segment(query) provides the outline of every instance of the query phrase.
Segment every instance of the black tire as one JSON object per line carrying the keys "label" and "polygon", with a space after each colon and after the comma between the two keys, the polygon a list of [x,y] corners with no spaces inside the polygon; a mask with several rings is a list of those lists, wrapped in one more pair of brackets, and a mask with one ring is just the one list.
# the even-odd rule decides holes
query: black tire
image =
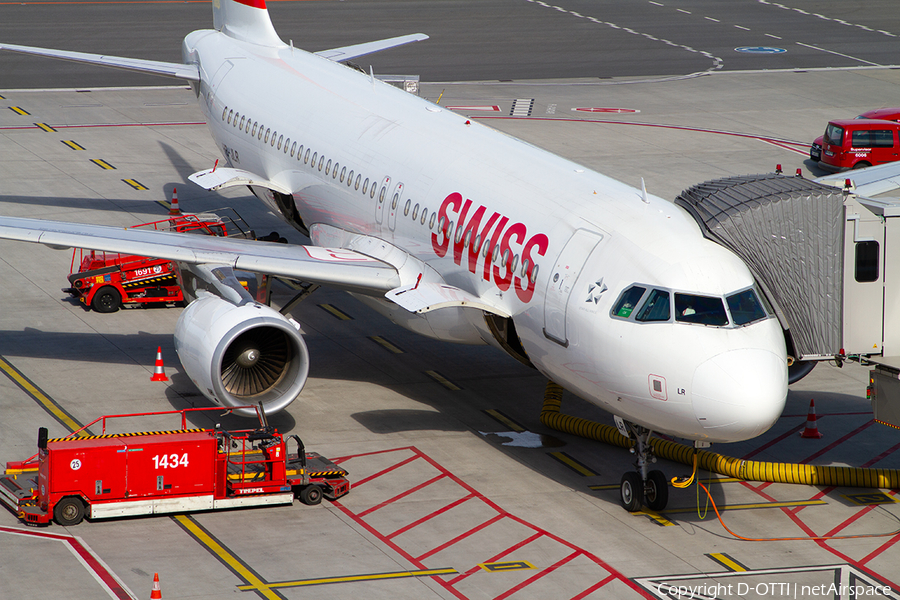
{"label": "black tire", "polygon": [[305,504],[310,505],[317,505],[321,503],[323,496],[323,492],[321,487],[317,485],[309,485],[302,489],[299,495],[299,499]]}
{"label": "black tire", "polygon": [[84,519],[85,507],[81,499],[77,497],[66,497],[59,501],[54,508],[54,519],[60,526],[70,526],[79,524]]}
{"label": "black tire", "polygon": [[792,384],[802,379],[811,372],[816,365],[815,361],[795,361],[792,364],[788,366],[788,383]]}
{"label": "black tire", "polygon": [[620,501],[623,507],[630,512],[636,512],[641,509],[643,497],[643,483],[639,474],[635,472],[627,472],[622,476],[620,488]]}
{"label": "black tire", "polygon": [[92,308],[99,313],[112,313],[119,310],[121,303],[121,296],[116,288],[109,286],[105,286],[95,293],[91,303]]}
{"label": "black tire", "polygon": [[648,475],[647,485],[645,487],[645,499],[647,507],[654,511],[660,511],[666,508],[668,500],[668,482],[662,471],[658,470],[653,470]]}

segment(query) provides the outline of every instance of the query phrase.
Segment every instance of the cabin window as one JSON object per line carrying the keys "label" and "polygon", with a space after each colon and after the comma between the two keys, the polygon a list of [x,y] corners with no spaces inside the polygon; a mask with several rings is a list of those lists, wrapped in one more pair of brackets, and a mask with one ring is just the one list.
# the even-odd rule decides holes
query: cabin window
{"label": "cabin window", "polygon": [[362,193],[365,194],[366,194],[368,187],[369,180],[366,178],[363,184],[362,189]]}
{"label": "cabin window", "polygon": [[530,260],[526,259],[522,262],[521,278],[525,278],[529,275],[530,269]]}
{"label": "cabin window", "polygon": [[312,154],[312,157],[310,162],[310,166],[315,169],[315,166],[318,156],[317,152],[316,152]]}
{"label": "cabin window", "polygon": [[636,320],[644,322],[664,321],[668,321],[670,317],[670,295],[668,291],[664,290],[654,289],[650,293],[640,310],[636,316]]}
{"label": "cabin window", "polygon": [[473,247],[472,248],[473,252],[477,254],[480,251],[481,247],[481,234],[477,234],[475,238]]}
{"label": "cabin window", "polygon": [[263,141],[264,143],[268,143],[270,138],[271,130],[270,128],[267,128],[265,132],[264,138]]}
{"label": "cabin window", "polygon": [[293,157],[294,157],[296,149],[297,149],[297,144],[298,143],[294,142],[291,147],[290,156]]}
{"label": "cabin window", "polygon": [[455,243],[459,244],[462,239],[463,233],[465,228],[461,226],[457,228],[457,230],[455,238]]}
{"label": "cabin window", "polygon": [[327,175],[329,174],[331,169],[332,161],[330,158],[327,162],[325,169],[325,174]]}
{"label": "cabin window", "polygon": [[359,190],[360,185],[361,175],[357,175],[355,182],[354,187],[355,190]]}
{"label": "cabin window", "polygon": [[339,167],[339,163],[335,163],[334,168],[332,174],[333,179],[337,179]]}
{"label": "cabin window", "polygon": [[240,121],[239,128],[240,129],[242,130],[244,128],[245,120],[246,122],[246,117],[244,116],[242,116]]}
{"label": "cabin window", "polygon": [[254,122],[252,128],[251,136],[256,136],[258,126],[257,122]]}
{"label": "cabin window", "polygon": [[715,326],[723,326],[729,323],[721,297],[714,297],[675,293],[675,321]]}
{"label": "cabin window", "polygon": [[529,278],[532,283],[536,283],[539,269],[539,265],[535,264],[532,270],[531,271],[530,276]]}
{"label": "cabin window", "polygon": [[273,148],[275,146],[276,142],[277,135],[278,135],[276,130],[272,135],[270,144]]}
{"label": "cabin window", "polygon": [[[432,213],[431,218],[429,222],[429,229],[434,229],[435,222],[436,218],[436,213]],[[423,220],[424,218],[425,213],[427,213],[427,209],[423,214]]]}
{"label": "cabin window", "polygon": [[230,124],[232,123],[233,111],[234,110],[230,110],[227,119],[227,123]]}
{"label": "cabin window", "polygon": [[[370,198],[374,198],[377,190],[376,189],[377,187],[374,181],[370,190]],[[382,190],[384,190],[384,187],[382,187]]]}
{"label": "cabin window", "polygon": [[759,299],[755,291],[751,288],[731,295],[726,298],[731,317],[735,325],[744,325],[767,317],[767,313]]}
{"label": "cabin window", "polygon": [[322,171],[324,162],[325,162],[325,158],[324,155],[322,155],[319,160],[318,167],[317,167],[320,172]]}
{"label": "cabin window", "polygon": [[630,317],[646,290],[646,288],[638,286],[632,286],[624,291],[615,305],[612,312],[613,316],[625,319]]}
{"label": "cabin window", "polygon": [[876,241],[863,241],[855,243],[855,280],[858,282],[876,282],[879,278],[879,243]]}
{"label": "cabin window", "polygon": [[307,164],[309,160],[310,156],[311,150],[307,148],[304,159],[304,164]]}
{"label": "cabin window", "polygon": [[229,108],[227,106],[223,109],[222,120],[224,121],[226,120]]}
{"label": "cabin window", "polygon": [[[408,199],[406,205],[405,203],[404,212],[404,216],[408,216],[410,212],[411,206],[411,199]],[[416,213],[418,209],[418,205],[416,205]],[[413,220],[416,218],[414,212]]]}
{"label": "cabin window", "polygon": [[[277,149],[281,150],[283,144],[284,136],[282,135],[280,136],[279,136],[277,144]],[[273,144],[274,142],[274,135],[273,137]]]}
{"label": "cabin window", "polygon": [[246,123],[245,132],[249,134],[251,130],[251,121],[249,118]]}
{"label": "cabin window", "polygon": [[513,257],[512,265],[510,270],[514,272],[517,267],[519,259],[519,255],[517,254],[516,253]]}
{"label": "cabin window", "polygon": [[[290,143],[290,138],[288,138],[285,140],[284,147],[284,153],[287,154],[289,150]],[[293,156],[293,154],[290,155]]]}
{"label": "cabin window", "polygon": [[[342,184],[345,180],[346,170],[347,172],[346,166],[341,169],[340,178],[339,180]],[[352,179],[352,175],[351,173],[351,177]]]}
{"label": "cabin window", "polygon": [[414,221],[418,219],[419,210],[421,206],[417,203],[413,208],[412,217],[411,217]]}

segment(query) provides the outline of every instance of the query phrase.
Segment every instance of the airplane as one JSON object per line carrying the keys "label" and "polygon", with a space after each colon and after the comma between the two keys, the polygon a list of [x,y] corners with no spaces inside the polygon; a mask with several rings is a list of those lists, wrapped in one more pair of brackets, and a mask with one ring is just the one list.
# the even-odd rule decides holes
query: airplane
{"label": "airplane", "polygon": [[0,49],[158,74],[189,81],[223,161],[188,178],[209,191],[244,185],[275,212],[309,237],[311,245],[286,245],[0,216],[0,237],[61,248],[79,247],[177,260],[188,304],[176,324],[175,347],[185,372],[209,400],[225,407],[262,403],[267,413],[278,412],[299,396],[308,375],[308,353],[296,321],[252,299],[233,276],[238,269],[329,285],[346,291],[402,327],[428,337],[461,344],[491,344],[616,416],[617,424],[635,440],[636,471],[624,473],[619,494],[626,510],[663,509],[668,497],[665,474],[649,467],[655,460],[650,438],[653,431],[692,440],[697,446],[750,439],[768,430],[780,416],[787,397],[788,363],[783,329],[746,265],[732,252],[705,238],[691,216],[677,205],[463,117],[343,63],[359,56],[428,38],[420,33],[309,54],[282,41],[275,32],[264,0],[213,0],[213,30],[193,31],[183,41],[183,64],[1,44]]}

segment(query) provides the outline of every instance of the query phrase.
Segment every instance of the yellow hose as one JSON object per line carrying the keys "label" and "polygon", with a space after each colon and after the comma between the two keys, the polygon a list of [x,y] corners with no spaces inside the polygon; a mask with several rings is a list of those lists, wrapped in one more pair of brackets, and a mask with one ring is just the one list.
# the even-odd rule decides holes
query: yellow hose
{"label": "yellow hose", "polygon": [[[699,467],[711,472],[750,481],[828,486],[900,489],[900,471],[892,469],[873,469],[749,461],[699,450],[696,454]],[[548,381],[540,419],[542,424],[556,430],[626,448],[633,446],[633,441],[621,435],[616,428],[569,415],[560,412],[563,389],[556,383]],[[692,465],[695,450],[690,446],[658,438],[653,440],[654,455],[688,465]]]}

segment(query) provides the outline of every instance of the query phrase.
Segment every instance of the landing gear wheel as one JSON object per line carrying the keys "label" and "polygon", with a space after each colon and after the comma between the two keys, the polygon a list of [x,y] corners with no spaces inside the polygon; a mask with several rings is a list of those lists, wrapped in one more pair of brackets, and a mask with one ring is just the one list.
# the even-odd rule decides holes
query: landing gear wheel
{"label": "landing gear wheel", "polygon": [[309,485],[300,491],[299,498],[304,504],[311,505],[316,505],[321,503],[323,495],[322,488],[317,485]]}
{"label": "landing gear wheel", "polygon": [[66,497],[56,504],[54,508],[54,518],[59,525],[64,526],[70,526],[78,524],[83,520],[85,509],[83,502],[78,497]]}
{"label": "landing gear wheel", "polygon": [[668,483],[666,478],[662,471],[658,470],[654,470],[649,472],[647,481],[645,487],[645,499],[647,507],[654,511],[661,511],[666,507],[668,499]]}
{"label": "landing gear wheel", "polygon": [[121,297],[118,291],[109,285],[100,289],[94,296],[91,303],[92,308],[99,313],[110,313],[115,312],[120,309]]}
{"label": "landing gear wheel", "polygon": [[620,500],[623,507],[630,512],[636,512],[640,510],[642,505],[643,491],[644,486],[639,474],[635,472],[627,472],[622,476],[620,490]]}

